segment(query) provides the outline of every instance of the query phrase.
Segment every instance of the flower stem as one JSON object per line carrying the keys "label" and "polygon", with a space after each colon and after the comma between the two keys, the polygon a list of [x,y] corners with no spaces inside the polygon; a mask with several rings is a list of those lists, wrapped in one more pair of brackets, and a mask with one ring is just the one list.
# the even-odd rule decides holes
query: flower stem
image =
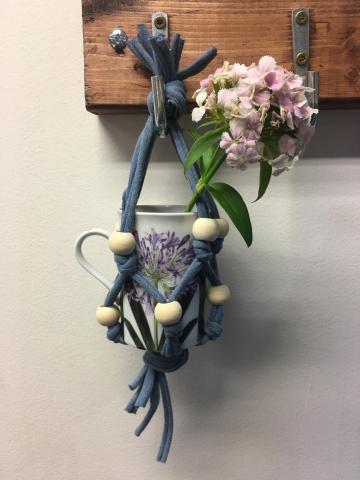
{"label": "flower stem", "polygon": [[191,199],[187,206],[185,212],[191,212],[194,206],[202,194],[206,189],[208,184],[214,175],[220,167],[224,161],[226,157],[225,153],[219,159],[215,161],[203,176],[201,176],[196,185],[195,190]]}

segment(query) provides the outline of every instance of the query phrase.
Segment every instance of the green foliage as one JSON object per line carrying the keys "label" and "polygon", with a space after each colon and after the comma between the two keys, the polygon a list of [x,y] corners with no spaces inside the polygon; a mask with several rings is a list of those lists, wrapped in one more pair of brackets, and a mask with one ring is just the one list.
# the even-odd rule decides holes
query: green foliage
{"label": "green foliage", "polygon": [[255,201],[255,202],[259,200],[265,193],[267,189],[271,179],[272,173],[272,166],[266,161],[261,159],[260,163],[259,184],[258,195]]}
{"label": "green foliage", "polygon": [[[200,169],[200,173],[203,174],[207,171],[208,171],[217,154],[219,150],[219,146],[215,147],[212,146],[208,148],[198,160]],[[201,135],[198,131],[194,130],[186,130],[186,134],[187,133],[192,137],[193,141],[194,141],[198,140],[201,136]]]}
{"label": "green foliage", "polygon": [[[147,350],[154,351],[156,350],[146,316],[142,307],[141,303],[133,299],[132,299],[131,295],[127,295],[128,301],[142,338]],[[132,280],[128,280],[125,284],[125,289],[128,294],[134,287]]]}
{"label": "green foliage", "polygon": [[207,150],[212,149],[214,144],[219,144],[220,139],[223,132],[225,128],[221,127],[220,128],[206,132],[196,139],[189,151],[187,158],[184,165],[184,171],[186,172],[204,155]]}
{"label": "green foliage", "polygon": [[248,247],[252,244],[252,227],[247,207],[241,195],[230,185],[223,183],[212,183],[207,186],[209,191],[229,216],[233,223],[244,239]]}

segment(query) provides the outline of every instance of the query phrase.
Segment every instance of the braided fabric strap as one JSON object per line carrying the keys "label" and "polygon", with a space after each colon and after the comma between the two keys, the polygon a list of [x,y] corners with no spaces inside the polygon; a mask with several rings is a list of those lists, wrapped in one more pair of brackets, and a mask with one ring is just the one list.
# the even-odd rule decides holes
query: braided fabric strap
{"label": "braided fabric strap", "polygon": [[[178,70],[184,41],[179,34],[175,34],[170,49],[164,37],[151,37],[144,25],[140,25],[137,37],[130,40],[128,46],[153,75],[161,75],[165,83],[165,97],[168,132],[180,160],[183,165],[189,152],[178,120],[185,108],[186,94],[183,80],[202,71],[216,55],[217,51],[213,46],[185,69]],[[180,319],[176,324],[164,326],[165,341],[161,352],[146,352],[143,358],[144,366],[129,387],[136,391],[125,409],[130,413],[136,413],[139,407],[144,407],[150,402],[149,408],[143,420],[135,432],[138,437],[149,423],[162,399],[164,411],[164,430],[157,460],[166,463],[171,444],[173,429],[173,415],[169,390],[165,374],[176,370],[185,364],[188,358],[188,351],[183,349],[180,340],[183,329]],[[103,303],[104,306],[111,306],[116,300],[124,286],[126,280],[130,278],[158,302],[163,303],[174,301],[179,297],[183,289],[202,272],[211,285],[220,285],[215,255],[222,249],[222,239],[219,238],[212,242],[193,240],[193,247],[195,256],[188,269],[169,297],[165,297],[138,269],[136,253],[114,256],[118,272],[112,287]],[[154,119],[154,104],[152,91],[147,98],[149,116],[135,146],[132,158],[128,184],[122,196],[122,205],[121,232],[133,232],[135,225],[135,212],[138,199],[142,188],[151,154],[158,132]],[[199,340],[199,344],[218,338],[222,332],[223,306],[213,304],[203,337]],[[219,218],[218,210],[211,196],[205,191],[197,202],[198,217]],[[108,339],[117,343],[125,343],[123,325],[119,323],[108,328]],[[194,165],[185,175],[193,192],[199,179],[199,169]]]}

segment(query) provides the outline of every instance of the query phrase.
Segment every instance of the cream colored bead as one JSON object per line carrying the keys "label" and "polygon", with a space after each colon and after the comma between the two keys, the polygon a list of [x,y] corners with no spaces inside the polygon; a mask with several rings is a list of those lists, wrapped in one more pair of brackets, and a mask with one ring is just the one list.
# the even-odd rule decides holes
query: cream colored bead
{"label": "cream colored bead", "polygon": [[103,306],[99,306],[96,311],[96,319],[98,323],[104,326],[109,327],[118,323],[118,321],[120,317],[120,310],[115,306],[105,307]]}
{"label": "cream colored bead", "polygon": [[126,232],[119,232],[115,231],[110,234],[108,242],[109,247],[115,254],[122,255],[127,255],[133,252],[136,246],[136,242],[134,237],[132,233]]}
{"label": "cream colored bead", "polygon": [[178,301],[174,301],[167,303],[157,303],[154,310],[154,315],[156,320],[163,325],[171,325],[175,323],[181,319],[182,315],[182,307]]}
{"label": "cream colored bead", "polygon": [[207,218],[197,218],[193,224],[192,229],[192,234],[195,239],[199,240],[210,241],[214,241],[218,237],[219,231],[218,224],[215,219]]}
{"label": "cream colored bead", "polygon": [[223,285],[214,286],[210,286],[207,291],[207,297],[210,303],[214,305],[221,305],[225,303],[230,297],[231,295],[230,290],[227,286],[223,284]]}
{"label": "cream colored bead", "polygon": [[114,226],[114,231],[115,231],[119,232],[120,230],[120,226],[119,222],[116,222]]}
{"label": "cream colored bead", "polygon": [[229,224],[227,220],[222,218],[221,218],[216,219],[216,220],[218,227],[219,233],[218,237],[223,238],[228,234],[229,230]]}

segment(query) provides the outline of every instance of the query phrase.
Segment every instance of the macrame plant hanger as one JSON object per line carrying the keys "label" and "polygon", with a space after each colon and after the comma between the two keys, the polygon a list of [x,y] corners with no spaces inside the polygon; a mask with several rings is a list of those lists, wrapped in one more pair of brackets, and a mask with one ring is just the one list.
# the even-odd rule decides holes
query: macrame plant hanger
{"label": "macrame plant hanger", "polygon": [[[183,165],[189,152],[178,120],[185,108],[186,94],[183,80],[202,71],[217,54],[216,48],[212,47],[188,67],[179,71],[179,64],[184,42],[179,34],[175,34],[170,49],[165,38],[160,36],[151,37],[144,25],[139,25],[137,36],[129,41],[128,45],[131,50],[153,75],[162,77],[165,85],[165,109],[167,130],[180,160]],[[137,413],[138,407],[144,407],[149,403],[148,411],[134,433],[139,436],[148,425],[162,400],[164,415],[164,426],[162,438],[157,458],[161,462],[166,462],[171,444],[173,432],[173,414],[166,374],[182,367],[188,359],[188,350],[182,348],[180,339],[183,331],[181,319],[173,325],[163,325],[165,338],[161,352],[146,351],[143,357],[144,365],[129,387],[135,392],[125,408],[128,413]],[[195,256],[189,267],[178,284],[167,299],[138,269],[136,250],[127,255],[114,254],[118,274],[103,303],[103,307],[111,307],[117,300],[126,280],[130,278],[140,286],[160,304],[175,301],[187,284],[195,279],[202,272],[212,286],[220,285],[215,255],[221,250],[223,239],[218,238],[212,242],[194,239],[192,244]],[[147,98],[149,116],[135,146],[132,158],[128,184],[122,196],[122,212],[120,232],[133,232],[135,225],[135,211],[147,170],[148,164],[155,141],[160,132],[155,120],[153,91]],[[222,334],[223,305],[212,305],[204,333],[197,344],[204,344],[208,340],[214,340]],[[197,202],[197,215],[201,218],[219,218],[218,210],[210,195],[204,192]],[[122,322],[108,327],[107,338],[116,343],[124,343],[124,326]],[[199,178],[199,171],[195,165],[185,173],[193,193]]]}

